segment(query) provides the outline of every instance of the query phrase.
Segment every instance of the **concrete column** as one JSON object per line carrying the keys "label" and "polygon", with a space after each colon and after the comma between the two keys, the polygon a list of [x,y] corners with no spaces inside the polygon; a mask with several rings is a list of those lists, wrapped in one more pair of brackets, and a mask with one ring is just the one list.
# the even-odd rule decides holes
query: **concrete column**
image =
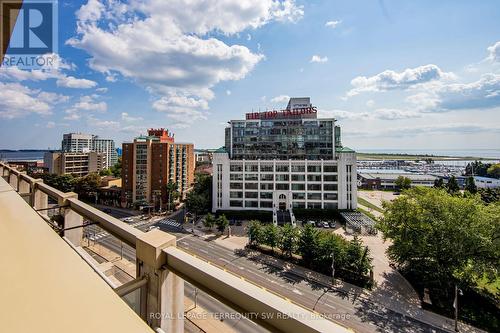
{"label": "concrete column", "polygon": [[30,183],[26,181],[20,177],[19,176],[18,187],[19,191],[17,191],[21,194],[30,193]]}
{"label": "concrete column", "polygon": [[[39,189],[37,188],[36,183],[32,185],[34,185],[34,189],[32,189],[32,205],[35,210],[45,209],[48,208],[48,195],[44,193]],[[47,215],[47,210],[43,210],[43,211],[38,212],[43,215]]]}
{"label": "concrete column", "polygon": [[9,183],[12,187],[13,188],[17,191],[18,189],[18,177],[15,173],[11,172],[9,172]]}
{"label": "concrete column", "polygon": [[152,328],[160,327],[164,332],[175,333],[180,333],[184,332],[184,281],[166,267],[166,255],[162,250],[167,247],[176,246],[176,237],[160,230],[156,229],[140,235],[136,243],[137,267],[137,277],[147,277],[148,281],[147,288],[147,293],[141,292],[141,303],[144,304],[143,309],[146,321]]}
{"label": "concrete column", "polygon": [[[72,244],[76,246],[80,246],[82,241],[83,233],[83,227],[81,227],[83,223],[83,217],[74,211],[69,207],[61,208],[61,212],[64,218],[64,228],[79,227],[70,230],[64,231],[64,235]],[[78,195],[73,192],[67,192],[60,198],[58,198],[58,206],[64,206],[68,205],[67,199],[72,198],[78,199]]]}

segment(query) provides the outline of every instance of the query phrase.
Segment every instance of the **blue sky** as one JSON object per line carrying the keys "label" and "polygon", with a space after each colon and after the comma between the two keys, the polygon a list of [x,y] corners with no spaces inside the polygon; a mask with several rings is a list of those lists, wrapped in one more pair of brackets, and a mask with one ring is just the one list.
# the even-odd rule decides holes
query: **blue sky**
{"label": "blue sky", "polygon": [[243,118],[245,112],[285,107],[287,96],[310,96],[321,117],[335,117],[343,128],[343,143],[355,149],[459,149],[498,148],[500,141],[500,3],[496,1],[378,1],[209,0],[189,1],[184,0],[98,1],[59,1],[59,67],[32,71],[6,67],[0,68],[0,148],[58,148],[63,133],[81,131],[112,138],[119,144],[145,132],[148,127],[165,127],[175,132],[177,141],[192,142],[199,148],[223,146],[226,120]]}

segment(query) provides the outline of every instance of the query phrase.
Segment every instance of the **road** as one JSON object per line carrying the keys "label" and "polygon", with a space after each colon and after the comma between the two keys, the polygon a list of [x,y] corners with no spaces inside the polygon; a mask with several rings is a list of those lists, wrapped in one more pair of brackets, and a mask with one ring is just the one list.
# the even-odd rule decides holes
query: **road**
{"label": "road", "polygon": [[[365,298],[332,289],[287,272],[254,261],[244,256],[239,255],[217,244],[192,235],[184,230],[160,223],[155,223],[159,228],[176,236],[178,240],[177,246],[204,259],[222,267],[235,274],[243,277],[247,280],[289,299],[306,308],[324,314],[326,318],[351,328],[357,332],[434,332],[438,333],[447,331],[427,324],[388,309]],[[123,245],[123,251],[119,241],[110,236],[106,236],[98,240],[99,243],[118,253],[122,252],[124,257],[131,260],[135,260],[135,249]],[[216,312],[227,311],[222,304],[206,295],[199,299],[208,310]],[[242,324],[242,332],[246,332],[253,323]],[[147,224],[137,227],[142,230],[147,230],[151,224]],[[177,218],[182,219],[182,213],[178,213]],[[186,295],[190,296],[188,286]]]}

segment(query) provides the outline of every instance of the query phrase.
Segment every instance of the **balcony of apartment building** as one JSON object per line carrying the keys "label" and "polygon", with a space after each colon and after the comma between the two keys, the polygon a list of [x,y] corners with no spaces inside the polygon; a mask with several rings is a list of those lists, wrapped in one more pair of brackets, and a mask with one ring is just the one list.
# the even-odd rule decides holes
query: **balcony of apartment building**
{"label": "balcony of apartment building", "polygon": [[[251,317],[262,327],[272,332],[349,332],[345,328],[320,317],[293,303],[176,247],[176,237],[157,229],[144,232],[122,221],[110,216],[79,200],[75,193],[63,193],[6,164],[0,163],[0,265],[4,268],[0,274],[0,298],[4,305],[0,315],[1,331],[10,332],[154,332],[179,332],[190,331],[184,304],[184,284],[188,283],[240,313],[266,313],[266,317]],[[116,244],[109,247],[132,257],[129,267],[118,274],[108,274],[112,263],[91,253],[84,247],[103,232]]]}

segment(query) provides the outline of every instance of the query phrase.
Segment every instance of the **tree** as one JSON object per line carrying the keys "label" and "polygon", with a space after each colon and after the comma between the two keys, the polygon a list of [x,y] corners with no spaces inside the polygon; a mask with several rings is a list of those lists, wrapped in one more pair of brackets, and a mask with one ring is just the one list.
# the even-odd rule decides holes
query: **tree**
{"label": "tree", "polygon": [[217,218],[215,223],[219,232],[223,233],[229,224],[229,222],[227,218],[226,218],[224,214],[222,214]]}
{"label": "tree", "polygon": [[500,266],[500,204],[483,205],[477,196],[466,197],[449,195],[445,190],[417,187],[390,203],[384,203],[385,213],[378,225],[385,239],[391,239],[392,243],[388,249],[389,259],[422,288],[428,287],[437,295],[442,292],[449,300],[454,283],[458,281],[470,286],[477,277],[496,275]]}
{"label": "tree", "polygon": [[369,250],[367,246],[363,246],[356,234],[353,239],[349,243],[346,250],[345,259],[345,270],[347,270],[348,275],[350,275],[352,280],[358,279],[367,275],[369,271],[372,267],[371,263],[371,259],[369,256]]}
{"label": "tree", "polygon": [[283,254],[288,257],[292,257],[292,253],[295,251],[298,234],[298,230],[290,224],[286,224],[284,227],[280,228],[278,245]]}
{"label": "tree", "polygon": [[104,169],[99,172],[99,175],[102,176],[108,176],[112,175],[111,168],[107,168],[109,169]]}
{"label": "tree", "polygon": [[434,182],[434,188],[444,188],[444,182],[442,178],[436,178]]}
{"label": "tree", "polygon": [[475,184],[474,177],[471,176],[466,179],[465,188],[465,190],[472,194],[478,193],[477,192],[477,187]]}
{"label": "tree", "polygon": [[205,218],[203,222],[203,225],[210,230],[212,229],[215,224],[216,221],[213,215],[209,213],[208,213]]}
{"label": "tree", "polygon": [[253,220],[249,222],[247,232],[249,240],[249,245],[254,246],[258,245],[262,243],[263,243],[263,230],[262,225],[259,221],[255,220]]}
{"label": "tree", "polygon": [[496,163],[498,164],[491,165],[487,170],[487,174],[489,177],[496,178],[500,178],[500,163]]}
{"label": "tree", "polygon": [[170,211],[174,202],[178,196],[179,195],[178,190],[178,185],[177,183],[170,180],[165,186],[166,188],[167,200],[168,206],[168,210]]}
{"label": "tree", "polygon": [[306,266],[310,267],[313,260],[317,252],[318,242],[318,231],[312,225],[308,224],[303,228],[299,237],[298,248],[299,252],[302,256],[303,261]]}
{"label": "tree", "polygon": [[264,243],[272,248],[272,251],[274,251],[274,248],[278,245],[279,237],[278,233],[278,229],[273,223],[269,223],[271,224],[268,224],[264,227],[263,232]]}
{"label": "tree", "polygon": [[81,199],[96,200],[96,198],[101,181],[101,177],[96,173],[92,173],[83,177],[77,178],[73,181],[74,187],[74,192],[76,192]]}
{"label": "tree", "polygon": [[122,170],[122,159],[123,158],[119,157],[116,164],[111,167],[110,170],[112,174],[114,177],[121,178]]}
{"label": "tree", "polygon": [[211,201],[212,191],[212,176],[204,174],[197,174],[195,179],[195,183],[193,188],[186,196],[186,205],[188,209],[196,214],[203,214],[209,212],[211,209],[212,199]]}
{"label": "tree", "polygon": [[401,190],[409,189],[411,186],[411,184],[412,182],[410,178],[402,176],[400,176],[396,179],[395,183],[396,187]]}
{"label": "tree", "polygon": [[460,188],[456,179],[454,175],[452,175],[448,181],[446,188],[449,194],[454,194],[458,192],[459,192]]}

